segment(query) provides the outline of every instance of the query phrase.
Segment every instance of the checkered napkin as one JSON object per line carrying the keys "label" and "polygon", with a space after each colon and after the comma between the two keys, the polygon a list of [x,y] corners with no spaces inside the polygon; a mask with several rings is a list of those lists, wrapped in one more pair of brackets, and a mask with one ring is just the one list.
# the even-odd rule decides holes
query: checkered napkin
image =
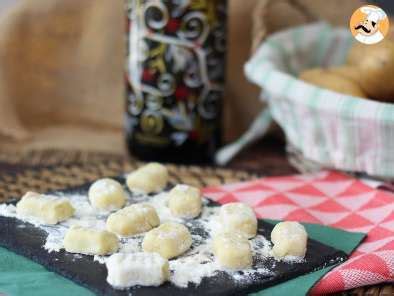
{"label": "checkered napkin", "polygon": [[224,203],[240,201],[251,205],[259,217],[264,218],[286,220],[293,220],[311,223],[316,223],[351,231],[368,233],[366,240],[354,251],[349,260],[333,269],[322,278],[313,289],[312,293],[330,293],[371,284],[394,281],[394,195],[374,189],[351,177],[335,172],[321,172],[313,175],[299,175],[283,177],[270,177],[248,182],[205,188],[205,195],[220,203]]}

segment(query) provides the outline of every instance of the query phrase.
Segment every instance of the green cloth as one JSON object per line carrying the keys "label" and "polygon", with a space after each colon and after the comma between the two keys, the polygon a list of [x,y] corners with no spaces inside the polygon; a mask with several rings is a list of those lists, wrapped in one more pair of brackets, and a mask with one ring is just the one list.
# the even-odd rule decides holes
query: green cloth
{"label": "green cloth", "polygon": [[42,266],[22,256],[16,254],[3,248],[0,248],[0,293],[12,296],[71,296],[91,296],[95,294],[86,289],[61,276],[47,270]]}
{"label": "green cloth", "polygon": [[[317,224],[313,224],[303,223],[307,231],[309,237],[342,251],[349,255],[361,242],[367,234],[354,232],[349,232]],[[297,296],[306,295],[311,288],[328,272],[336,266],[331,266],[312,273],[304,275],[266,289],[251,295],[256,296],[277,296],[288,295]],[[275,224],[280,221],[269,220],[265,220],[270,223]]]}
{"label": "green cloth", "polygon": [[[52,272],[48,271],[42,266],[3,248],[0,248],[0,292],[13,296],[51,296],[56,294],[58,296],[67,296],[71,295],[80,296],[90,296],[94,294],[88,290]],[[350,254],[355,247],[361,242],[365,235],[361,233],[352,233],[315,224],[304,224],[310,237]],[[296,278],[254,294],[255,296],[270,295],[289,295],[290,290],[292,296],[305,295],[314,284],[326,273],[333,267],[329,267],[318,271]],[[274,223],[274,221],[267,221]]]}

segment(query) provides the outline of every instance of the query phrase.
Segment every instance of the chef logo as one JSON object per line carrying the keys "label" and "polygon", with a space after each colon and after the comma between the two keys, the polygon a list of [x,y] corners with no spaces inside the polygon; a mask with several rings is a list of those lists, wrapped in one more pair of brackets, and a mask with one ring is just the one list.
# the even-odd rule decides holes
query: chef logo
{"label": "chef logo", "polygon": [[389,21],[387,16],[385,12],[380,8],[376,6],[370,5],[365,5],[356,10],[353,14],[350,20],[350,29],[355,39],[364,44],[375,44],[383,40],[388,32],[389,28]]}

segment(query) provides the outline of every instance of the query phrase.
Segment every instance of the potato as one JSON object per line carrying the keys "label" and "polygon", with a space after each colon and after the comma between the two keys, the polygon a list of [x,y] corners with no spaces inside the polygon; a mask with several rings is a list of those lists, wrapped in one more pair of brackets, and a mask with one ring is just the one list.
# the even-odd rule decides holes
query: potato
{"label": "potato", "polygon": [[356,42],[350,50],[347,59],[347,65],[357,68],[359,75],[357,79],[364,92],[369,96],[377,100],[383,101],[394,102],[394,42],[390,40],[386,39],[381,42],[371,45],[366,45]]}
{"label": "potato", "polygon": [[[300,74],[299,78],[304,81],[322,88],[328,89],[336,92],[357,97],[366,98],[367,96],[366,94],[356,82],[349,78],[344,75],[340,75],[327,69],[314,68],[316,69],[312,69],[306,70]],[[351,76],[349,73],[349,77]]]}
{"label": "potato", "polygon": [[335,75],[351,80],[356,83],[361,87],[359,84],[358,79],[360,75],[358,68],[354,67],[355,66],[344,65],[343,66],[339,66],[327,68],[327,72],[331,74]]}

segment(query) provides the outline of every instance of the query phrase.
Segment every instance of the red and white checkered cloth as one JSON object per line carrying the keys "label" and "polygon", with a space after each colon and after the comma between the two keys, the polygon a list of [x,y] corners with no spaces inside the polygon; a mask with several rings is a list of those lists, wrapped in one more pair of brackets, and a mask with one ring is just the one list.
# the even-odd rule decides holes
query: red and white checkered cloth
{"label": "red and white checkered cloth", "polygon": [[293,220],[326,225],[350,231],[363,232],[368,233],[366,240],[357,248],[348,261],[335,268],[321,279],[313,289],[312,293],[321,294],[336,292],[361,286],[386,282],[394,282],[394,195],[372,188],[353,178],[336,172],[321,172],[313,175],[299,175],[283,177],[269,177],[253,181],[206,188],[205,195],[220,203],[239,201],[246,203],[253,207],[259,217],[264,218],[284,220]]}

